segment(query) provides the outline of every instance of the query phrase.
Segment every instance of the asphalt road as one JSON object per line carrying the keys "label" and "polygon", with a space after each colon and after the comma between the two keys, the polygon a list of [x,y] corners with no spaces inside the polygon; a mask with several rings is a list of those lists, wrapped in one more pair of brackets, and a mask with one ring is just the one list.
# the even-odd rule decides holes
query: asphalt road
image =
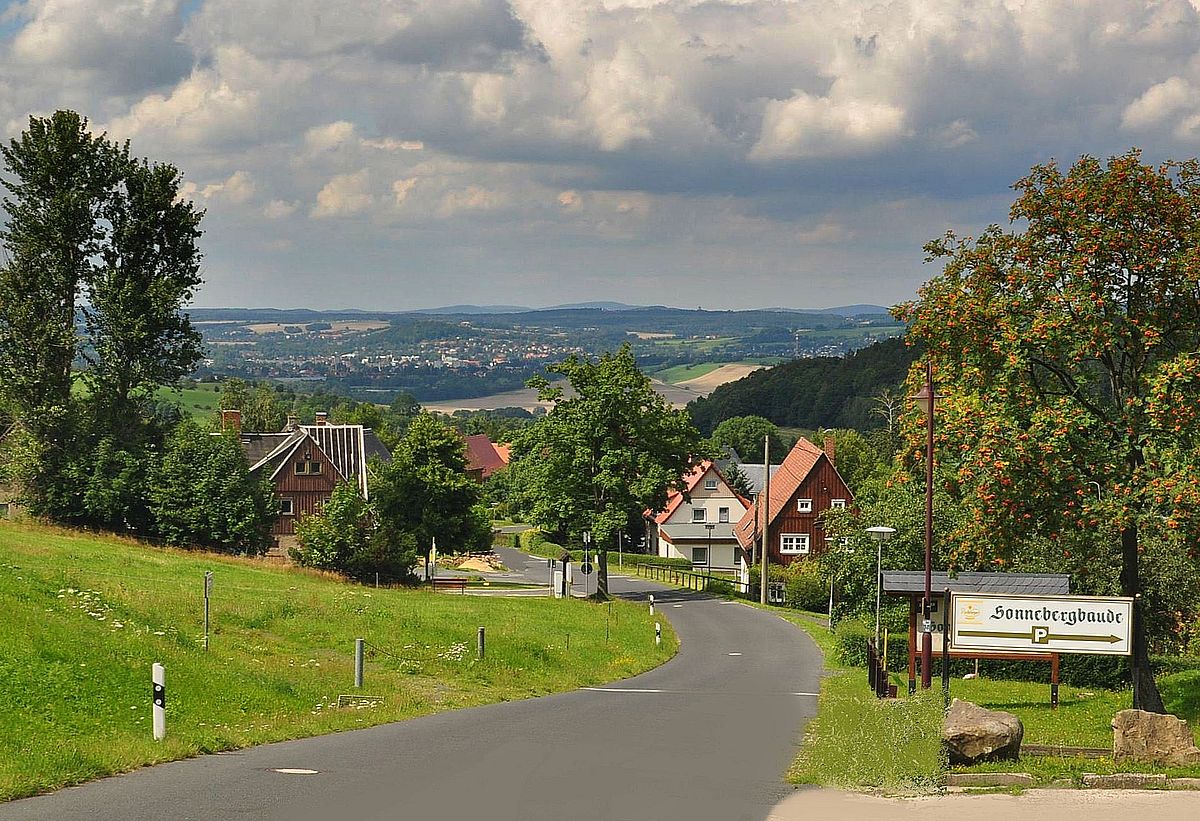
{"label": "asphalt road", "polygon": [[[0,821],[102,819],[126,821],[185,819],[212,821],[372,821],[376,819],[486,819],[490,821],[667,821],[764,821],[775,805],[793,791],[781,779],[795,753],[804,721],[815,712],[821,665],[818,650],[803,633],[776,616],[738,604],[660,588],[636,579],[612,578],[613,592],[642,599],[651,590],[682,640],[678,657],[654,671],[600,688],[440,714],[372,728],[171,763],[0,806]],[[522,554],[506,550],[505,561],[512,570],[526,570]],[[314,770],[311,774],[281,774],[280,769]],[[533,577],[545,561],[530,559]]]}

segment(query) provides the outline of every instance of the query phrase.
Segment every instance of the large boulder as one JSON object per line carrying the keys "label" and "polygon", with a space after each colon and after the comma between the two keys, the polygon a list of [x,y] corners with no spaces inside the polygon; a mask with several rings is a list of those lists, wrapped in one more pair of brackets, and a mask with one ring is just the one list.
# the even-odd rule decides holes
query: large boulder
{"label": "large boulder", "polygon": [[1014,760],[1018,758],[1023,735],[1023,724],[1017,716],[1007,712],[987,710],[977,705],[955,698],[944,718],[942,733],[942,741],[948,752],[950,764],[972,764],[980,761],[997,760]]}
{"label": "large boulder", "polygon": [[1134,709],[1117,712],[1111,723],[1114,732],[1113,755],[1115,761],[1130,760],[1161,765],[1186,766],[1200,763],[1200,753],[1187,722],[1172,715],[1165,715]]}

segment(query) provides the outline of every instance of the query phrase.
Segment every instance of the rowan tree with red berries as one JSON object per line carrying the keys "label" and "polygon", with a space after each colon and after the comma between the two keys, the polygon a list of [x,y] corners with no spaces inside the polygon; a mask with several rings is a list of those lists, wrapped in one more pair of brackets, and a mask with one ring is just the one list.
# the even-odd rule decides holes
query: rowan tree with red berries
{"label": "rowan tree with red berries", "polygon": [[[993,225],[976,239],[949,234],[926,245],[928,260],[944,263],[943,272],[922,287],[918,299],[895,310],[910,323],[910,340],[924,345],[934,364],[939,395],[937,456],[940,476],[968,510],[955,533],[942,535],[978,563],[1004,563],[1030,537],[1061,537],[1078,544],[1080,534],[1091,534],[1089,550],[1120,561],[1120,594],[1132,596],[1142,592],[1143,538],[1148,534],[1170,540],[1194,559],[1200,528],[1200,260],[1200,165],[1194,160],[1151,167],[1135,149],[1104,162],[1084,155],[1065,173],[1053,162],[1036,167],[1017,184],[1009,231]],[[1164,711],[1150,667],[1144,620],[1133,651],[1135,704],[1147,710]]]}

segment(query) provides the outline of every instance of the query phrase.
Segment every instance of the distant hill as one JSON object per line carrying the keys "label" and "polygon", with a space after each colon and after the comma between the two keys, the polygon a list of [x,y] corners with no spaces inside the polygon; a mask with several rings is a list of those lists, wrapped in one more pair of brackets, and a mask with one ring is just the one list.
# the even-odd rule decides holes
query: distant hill
{"label": "distant hill", "polygon": [[885,388],[896,389],[902,384],[910,366],[919,354],[898,337],[863,348],[844,358],[827,357],[796,360],[755,372],[739,380],[718,387],[708,397],[691,402],[687,407],[699,429],[707,435],[723,420],[734,416],[761,415],[778,425],[809,428],[830,427],[864,430],[880,426],[880,420],[872,416],[872,398]]}

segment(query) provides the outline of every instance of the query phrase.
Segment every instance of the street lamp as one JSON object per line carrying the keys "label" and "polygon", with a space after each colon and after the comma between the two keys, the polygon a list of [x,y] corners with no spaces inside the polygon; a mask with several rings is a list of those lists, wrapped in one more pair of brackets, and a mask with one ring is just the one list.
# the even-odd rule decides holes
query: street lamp
{"label": "street lamp", "polygon": [[933,497],[935,408],[938,397],[934,387],[931,361],[927,361],[925,386],[912,398],[925,416],[926,429],[925,544],[924,549],[925,569],[924,594],[922,605],[922,689],[928,689],[931,685],[932,663],[932,630],[931,609],[932,587]]}
{"label": "street lamp", "polygon": [[712,537],[712,533],[716,525],[713,523],[706,523],[705,527],[707,531],[708,546],[706,552],[706,573],[711,575],[711,559]]}
{"label": "street lamp", "polygon": [[877,588],[875,616],[875,647],[878,652],[880,635],[880,614],[882,579],[881,565],[883,544],[892,538],[896,531],[894,528],[883,526],[874,526],[866,530],[877,543],[877,572],[876,576]]}

